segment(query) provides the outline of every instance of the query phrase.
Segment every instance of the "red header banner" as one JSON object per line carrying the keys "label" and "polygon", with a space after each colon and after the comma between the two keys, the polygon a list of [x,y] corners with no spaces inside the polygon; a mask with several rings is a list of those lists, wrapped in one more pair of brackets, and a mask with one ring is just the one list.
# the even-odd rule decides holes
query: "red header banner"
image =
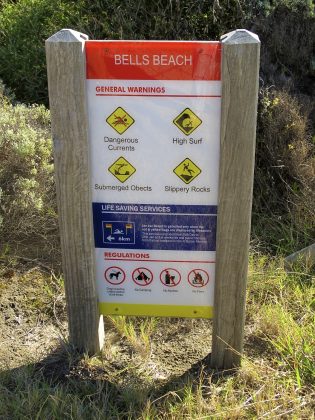
{"label": "red header banner", "polygon": [[221,45],[219,42],[177,41],[86,41],[86,55],[87,79],[109,79],[132,80],[195,80],[203,81],[220,80],[221,76]]}

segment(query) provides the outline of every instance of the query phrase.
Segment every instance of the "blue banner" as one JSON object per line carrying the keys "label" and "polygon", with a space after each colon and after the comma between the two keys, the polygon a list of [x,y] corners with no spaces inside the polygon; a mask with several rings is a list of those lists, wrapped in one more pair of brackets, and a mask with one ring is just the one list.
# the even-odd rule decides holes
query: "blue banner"
{"label": "blue banner", "polygon": [[95,246],[99,248],[110,248],[160,250],[182,250],[205,251],[216,251],[216,220],[217,206],[193,205],[128,204],[118,203],[93,203],[93,211]]}

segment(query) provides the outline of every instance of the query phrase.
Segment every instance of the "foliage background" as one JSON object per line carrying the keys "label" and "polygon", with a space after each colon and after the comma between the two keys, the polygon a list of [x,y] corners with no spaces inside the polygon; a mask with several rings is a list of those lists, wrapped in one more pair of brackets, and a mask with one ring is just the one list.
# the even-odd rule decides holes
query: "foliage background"
{"label": "foliage background", "polygon": [[[35,201],[43,203],[41,219],[47,213],[47,219],[43,226],[50,226],[54,211],[46,213],[48,207],[52,209],[51,194],[52,178],[43,185],[41,173],[34,174],[41,162],[46,166],[45,159],[32,148],[24,155],[24,162],[19,158],[20,171],[9,174],[6,156],[15,156],[18,147],[4,138],[4,120],[9,121],[13,130],[31,130],[39,125],[31,115],[44,112],[43,108],[32,107],[36,104],[48,105],[46,69],[44,45],[45,39],[62,28],[69,27],[88,34],[91,39],[219,39],[221,35],[237,28],[246,28],[258,34],[262,42],[257,137],[256,168],[253,211],[253,241],[266,251],[287,253],[310,244],[314,237],[314,189],[315,167],[314,154],[315,110],[314,106],[315,86],[315,19],[313,2],[309,0],[254,0],[249,2],[245,0],[161,0],[154,2],[147,0],[106,1],[70,0],[20,0],[14,1],[0,0],[0,76],[6,87],[5,94],[9,99],[11,106],[3,98],[1,111],[8,116],[2,118],[0,140],[2,172],[2,199],[1,204],[2,228],[12,236],[10,216],[16,211],[7,207],[11,197],[19,190],[12,187],[15,181],[25,196],[31,190]],[[15,117],[22,108],[25,115],[29,112],[25,125],[21,127]],[[26,237],[33,229],[25,229],[21,235]],[[40,186],[36,189],[34,185],[36,175]],[[29,108],[21,107],[18,102],[29,104]],[[44,125],[49,128],[48,113]],[[34,205],[34,212],[38,216],[39,208]],[[35,231],[45,235],[38,226]]]}
{"label": "foliage background", "polygon": [[[223,419],[286,418],[313,419],[315,410],[315,302],[314,273],[310,266],[298,263],[290,273],[283,270],[283,256],[314,242],[315,165],[314,150],[315,38],[314,6],[312,0],[111,0],[0,0],[0,80],[0,140],[0,418],[95,419],[151,419],[218,418]],[[210,325],[206,320],[150,319],[119,317],[106,318],[106,342],[103,352],[95,358],[81,357],[68,345],[63,278],[60,272],[60,259],[47,88],[44,40],[65,26],[88,34],[93,39],[218,39],[223,34],[237,28],[245,28],[257,33],[262,41],[253,214],[252,244],[249,265],[245,338],[245,352],[238,372],[217,372],[206,369],[210,348]]]}

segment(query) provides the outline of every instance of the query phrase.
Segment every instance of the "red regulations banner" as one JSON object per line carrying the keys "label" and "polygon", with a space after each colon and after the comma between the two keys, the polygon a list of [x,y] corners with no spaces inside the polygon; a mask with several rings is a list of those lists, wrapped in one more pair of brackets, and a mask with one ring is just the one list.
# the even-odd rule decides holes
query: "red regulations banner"
{"label": "red regulations banner", "polygon": [[87,70],[87,79],[154,80],[184,80],[207,81],[216,81],[220,80],[221,67],[221,45],[219,42],[177,41],[86,41],[86,48]]}

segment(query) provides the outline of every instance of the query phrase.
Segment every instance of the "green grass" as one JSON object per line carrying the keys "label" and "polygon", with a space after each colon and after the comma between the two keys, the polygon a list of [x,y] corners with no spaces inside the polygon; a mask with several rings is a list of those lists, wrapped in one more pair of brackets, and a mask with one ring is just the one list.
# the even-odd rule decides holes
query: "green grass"
{"label": "green grass", "polygon": [[140,352],[144,357],[148,356],[150,352],[150,338],[152,334],[156,328],[157,324],[157,318],[149,318],[142,320],[136,324],[134,318],[129,318],[125,316],[112,316],[108,318],[112,323],[121,336],[125,337],[130,344],[135,350]]}
{"label": "green grass", "polygon": [[[295,267],[295,271],[288,275],[282,268],[282,261],[252,254],[250,261],[245,336],[245,350],[241,368],[235,372],[226,373],[212,371],[202,362],[180,375],[171,373],[160,379],[157,374],[159,367],[155,352],[158,346],[168,341],[167,332],[177,321],[158,319],[142,319],[126,317],[114,317],[106,320],[107,343],[102,354],[92,358],[80,357],[66,347],[59,349],[39,363],[25,360],[24,366],[0,371],[0,419],[153,419],[224,419],[281,418],[314,419],[315,381],[315,289],[314,278],[310,269]],[[178,327],[185,322],[193,324],[186,331],[178,333],[178,346],[190,337],[193,328],[197,325],[196,321],[178,321]],[[51,298],[54,288],[48,285],[43,288]],[[194,349],[196,341],[189,344]],[[199,341],[206,338],[200,334]]]}

